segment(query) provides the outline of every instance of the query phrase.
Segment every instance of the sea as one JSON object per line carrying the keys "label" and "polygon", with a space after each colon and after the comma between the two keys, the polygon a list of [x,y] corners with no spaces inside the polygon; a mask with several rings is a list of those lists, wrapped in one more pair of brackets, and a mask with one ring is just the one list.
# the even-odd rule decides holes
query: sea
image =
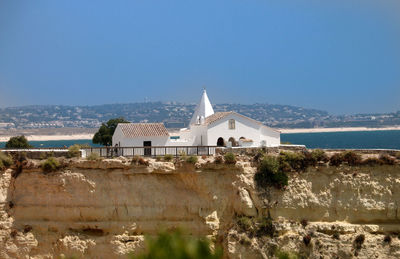
{"label": "sea", "polygon": [[[281,134],[281,142],[287,142],[291,144],[297,144],[304,145],[308,148],[346,149],[400,149],[400,130],[383,130],[381,131],[362,131],[340,132],[307,133],[301,133]],[[65,146],[68,147],[75,144],[87,144],[97,148],[101,145],[93,144],[90,139],[82,139],[78,140],[68,140],[46,141],[31,141],[29,142],[32,146],[40,148],[53,147],[61,147]],[[4,148],[6,142],[0,142],[0,148]]]}

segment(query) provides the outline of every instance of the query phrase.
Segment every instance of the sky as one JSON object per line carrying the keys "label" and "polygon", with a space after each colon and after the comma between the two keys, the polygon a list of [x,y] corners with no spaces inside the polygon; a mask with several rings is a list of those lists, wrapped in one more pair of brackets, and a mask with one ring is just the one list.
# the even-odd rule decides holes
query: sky
{"label": "sky", "polygon": [[89,105],[151,101],[173,101],[191,103],[198,102],[204,86],[212,103],[259,103],[284,104],[324,110],[334,114],[394,112],[400,109],[400,0],[360,1],[348,0],[326,1],[247,0],[157,1],[149,0],[143,1],[125,0],[107,1],[1,0],[0,5],[0,107],[18,106],[36,104],[79,105]]}

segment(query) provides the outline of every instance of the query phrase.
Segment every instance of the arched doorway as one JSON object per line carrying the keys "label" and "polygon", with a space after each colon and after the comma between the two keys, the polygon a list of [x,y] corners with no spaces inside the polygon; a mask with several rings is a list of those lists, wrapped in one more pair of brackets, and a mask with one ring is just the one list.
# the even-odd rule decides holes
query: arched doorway
{"label": "arched doorway", "polygon": [[217,142],[217,146],[221,147],[225,146],[225,142],[223,138],[221,137],[219,138],[218,138]]}
{"label": "arched doorway", "polygon": [[231,142],[231,146],[234,147],[238,146],[237,142],[236,142],[235,138],[231,137],[227,140],[230,142]]}

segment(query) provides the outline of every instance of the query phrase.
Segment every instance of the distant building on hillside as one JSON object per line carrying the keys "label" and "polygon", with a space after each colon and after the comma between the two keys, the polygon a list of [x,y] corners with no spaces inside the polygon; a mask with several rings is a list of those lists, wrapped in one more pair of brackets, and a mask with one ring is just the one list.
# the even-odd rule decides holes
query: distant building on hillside
{"label": "distant building on hillside", "polygon": [[264,125],[262,123],[245,116],[232,111],[228,112],[219,112],[215,113],[209,100],[205,89],[199,103],[196,108],[189,125],[189,128],[185,128],[172,132],[168,132],[163,123],[122,123],[118,124],[112,139],[113,146],[126,147],[161,146],[210,146],[233,147],[262,147],[260,146],[272,147],[280,145],[280,132]]}

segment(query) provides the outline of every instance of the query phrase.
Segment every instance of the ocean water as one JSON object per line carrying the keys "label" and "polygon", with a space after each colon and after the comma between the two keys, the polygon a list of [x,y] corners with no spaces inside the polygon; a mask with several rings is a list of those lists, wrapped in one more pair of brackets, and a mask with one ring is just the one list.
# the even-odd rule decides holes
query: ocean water
{"label": "ocean water", "polygon": [[[80,139],[78,140],[62,140],[42,141],[29,141],[30,145],[31,145],[38,148],[60,147],[66,146],[67,147],[68,147],[75,144],[86,144],[90,145],[94,147],[99,147],[102,145],[93,144],[91,139]],[[5,142],[0,142],[0,148],[4,148],[5,146]]]}
{"label": "ocean water", "polygon": [[343,132],[306,133],[281,134],[281,142],[289,142],[292,144],[302,144],[309,148],[324,148],[339,149],[343,148],[350,149],[352,148],[357,149],[400,149],[400,130],[389,130],[385,131],[365,131]]}
{"label": "ocean water", "polygon": [[[342,148],[367,149],[367,148],[376,149],[400,149],[400,130],[389,131],[364,131],[344,132],[310,133],[281,134],[281,142],[289,142],[293,144],[302,144],[309,148],[333,148],[331,149]],[[64,145],[68,147],[74,144],[88,144],[94,147],[101,146],[92,143],[91,139],[82,139],[80,140],[69,140],[47,141],[30,141],[30,144],[36,147],[63,147]],[[6,142],[0,142],[0,148],[4,148]]]}

